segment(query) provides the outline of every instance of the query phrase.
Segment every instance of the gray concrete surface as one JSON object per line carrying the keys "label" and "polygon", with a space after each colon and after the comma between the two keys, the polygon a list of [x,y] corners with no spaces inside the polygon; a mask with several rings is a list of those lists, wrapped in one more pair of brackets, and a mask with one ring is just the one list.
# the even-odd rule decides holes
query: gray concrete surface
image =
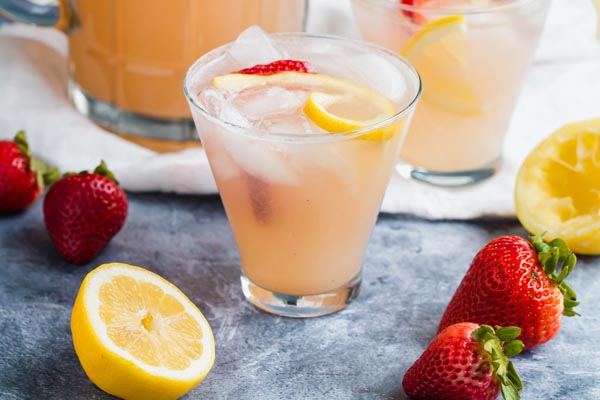
{"label": "gray concrete surface", "polygon": [[[185,399],[407,399],[401,388],[402,375],[433,337],[439,320],[447,303],[477,250],[493,237],[508,234],[527,234],[515,220],[490,220],[467,222],[430,222],[407,216],[381,215],[374,232],[365,261],[363,290],[358,300],[342,312],[318,319],[300,320],[280,318],[262,313],[244,301],[239,284],[238,257],[225,215],[217,197],[191,197],[164,195],[130,195],[130,212],[126,226],[91,264],[80,267],[70,265],[56,252],[44,228],[40,202],[24,213],[0,216],[0,399],[111,399],[87,379],[79,364],[72,346],[69,324],[71,308],[79,286],[86,273],[103,262],[120,261],[143,266],[164,276],[184,291],[206,315],[214,330],[217,346],[216,364],[206,380]],[[581,317],[564,321],[563,328],[555,340],[517,358],[515,363],[526,385],[522,399],[600,399],[600,258],[582,257],[570,281],[582,300]]]}

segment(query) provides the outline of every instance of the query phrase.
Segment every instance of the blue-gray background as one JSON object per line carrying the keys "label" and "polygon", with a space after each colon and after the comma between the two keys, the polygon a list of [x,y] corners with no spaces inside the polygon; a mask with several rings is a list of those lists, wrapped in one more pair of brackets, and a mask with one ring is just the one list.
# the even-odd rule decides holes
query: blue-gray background
{"label": "blue-gray background", "polygon": [[[485,220],[469,222],[427,221],[404,215],[381,215],[369,246],[365,262],[363,290],[358,300],[342,312],[318,319],[298,320],[280,318],[262,313],[244,301],[239,284],[238,256],[223,209],[217,197],[157,195],[130,195],[130,213],[126,225],[95,261],[82,267],[76,267],[63,260],[54,248],[44,228],[41,201],[24,213],[0,216],[0,399],[110,399],[87,379],[79,364],[72,346],[69,323],[72,304],[84,275],[94,267],[104,262],[117,261],[140,265],[160,274],[182,289],[205,314],[214,330],[217,347],[216,364],[206,380],[186,398],[197,399],[405,399],[401,386],[403,374],[434,336],[439,319],[474,255],[487,241],[503,234],[527,234],[515,220]],[[600,322],[598,318],[600,299],[600,262],[598,258],[582,257],[570,281],[582,300],[581,317],[567,319],[555,340],[517,358],[515,363],[525,382],[523,399],[564,399],[591,400],[600,398]]]}

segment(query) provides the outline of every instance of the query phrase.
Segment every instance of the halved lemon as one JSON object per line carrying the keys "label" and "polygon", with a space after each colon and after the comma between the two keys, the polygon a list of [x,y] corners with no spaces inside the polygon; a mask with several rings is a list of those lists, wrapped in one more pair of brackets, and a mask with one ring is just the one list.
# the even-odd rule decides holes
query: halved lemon
{"label": "halved lemon", "polygon": [[528,156],[522,165],[518,174],[515,187],[515,203],[517,216],[525,228],[535,235],[547,231],[545,238],[550,239],[562,237],[574,252],[584,254],[600,254],[600,118],[571,124],[556,131],[535,148]]}
{"label": "halved lemon", "polygon": [[[307,117],[311,119],[317,126],[328,132],[334,133],[363,128],[380,122],[394,115],[396,111],[394,106],[390,100],[373,90],[342,79],[335,78],[327,75],[292,72],[284,72],[267,76],[240,74],[236,73],[213,78],[213,86],[235,92],[254,87],[263,86],[280,86],[308,90],[310,94],[303,110]],[[365,140],[387,140],[402,129],[402,124],[396,123],[385,127],[376,129],[358,137]]]}
{"label": "halved lemon", "polygon": [[434,20],[424,25],[422,29],[410,38],[400,53],[410,60],[415,66],[423,80],[423,90],[422,101],[427,102],[439,108],[455,113],[467,115],[481,115],[485,113],[483,102],[470,83],[464,70],[468,49],[468,44],[465,37],[465,17],[461,15],[455,15]]}
{"label": "halved lemon", "polygon": [[85,372],[92,382],[106,392],[124,399],[176,399],[189,391],[204,379],[212,367],[215,357],[214,338],[208,322],[194,304],[176,287],[156,274],[142,268],[120,263],[111,263],[99,266],[86,276],[81,286],[74,305],[71,320],[71,329],[75,350]]}

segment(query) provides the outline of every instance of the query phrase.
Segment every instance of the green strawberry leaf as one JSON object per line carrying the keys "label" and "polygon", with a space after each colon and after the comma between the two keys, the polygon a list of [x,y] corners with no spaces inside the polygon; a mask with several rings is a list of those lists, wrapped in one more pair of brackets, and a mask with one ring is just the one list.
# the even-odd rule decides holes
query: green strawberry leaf
{"label": "green strawberry leaf", "polygon": [[109,170],[104,160],[101,160],[101,163],[95,168],[94,173],[104,176],[112,180],[118,185],[119,183],[116,178],[114,174]]}
{"label": "green strawberry leaf", "polygon": [[13,141],[25,156],[29,159],[31,158],[31,155],[28,142],[26,138],[26,132],[23,130],[19,130],[21,131],[18,131],[13,140]]}
{"label": "green strawberry leaf", "polygon": [[513,357],[521,353],[524,348],[524,345],[522,341],[518,340],[513,340],[509,342],[508,342],[504,348],[504,352],[507,357]]}
{"label": "green strawberry leaf", "polygon": [[[542,268],[546,273],[548,277],[559,289],[563,296],[563,315],[568,316],[573,316],[580,315],[572,309],[578,305],[576,293],[574,291],[565,280],[575,267],[577,260],[576,255],[571,252],[565,241],[557,237],[548,243],[543,242],[543,237],[546,232],[530,237],[530,241],[534,247],[538,255],[538,259]],[[557,268],[560,264],[559,272],[557,274]]]}
{"label": "green strawberry leaf", "polygon": [[487,325],[482,325],[472,333],[472,337],[483,344],[483,350],[488,353],[491,358],[491,364],[495,375],[499,382],[502,394],[505,400],[520,400],[519,392],[523,387],[522,382],[516,371],[512,362],[506,357],[511,357],[520,353],[524,347],[523,343],[515,338],[521,335],[521,329],[517,327],[496,327],[496,330]]}
{"label": "green strawberry leaf", "polygon": [[508,400],[520,400],[520,395],[518,389],[516,388],[512,385],[506,385],[502,384],[501,387],[501,391],[503,399]]}
{"label": "green strawberry leaf", "polygon": [[521,333],[521,329],[517,327],[513,327],[511,326],[509,327],[497,327],[496,330],[496,334],[501,341],[509,342],[519,337]]}

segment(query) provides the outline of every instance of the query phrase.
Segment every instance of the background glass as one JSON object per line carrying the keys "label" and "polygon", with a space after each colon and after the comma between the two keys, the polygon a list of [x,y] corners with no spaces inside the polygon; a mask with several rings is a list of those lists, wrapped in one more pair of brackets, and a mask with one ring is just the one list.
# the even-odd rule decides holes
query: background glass
{"label": "background glass", "polygon": [[491,176],[499,166],[504,138],[527,70],[531,62],[544,23],[550,0],[509,0],[484,3],[450,2],[457,5],[444,8],[439,1],[425,2],[418,7],[406,6],[395,0],[352,0],[353,10],[360,29],[365,38],[403,54],[414,63],[423,81],[423,95],[401,154],[403,164],[398,169],[402,174],[437,185],[456,186],[471,184]]}

